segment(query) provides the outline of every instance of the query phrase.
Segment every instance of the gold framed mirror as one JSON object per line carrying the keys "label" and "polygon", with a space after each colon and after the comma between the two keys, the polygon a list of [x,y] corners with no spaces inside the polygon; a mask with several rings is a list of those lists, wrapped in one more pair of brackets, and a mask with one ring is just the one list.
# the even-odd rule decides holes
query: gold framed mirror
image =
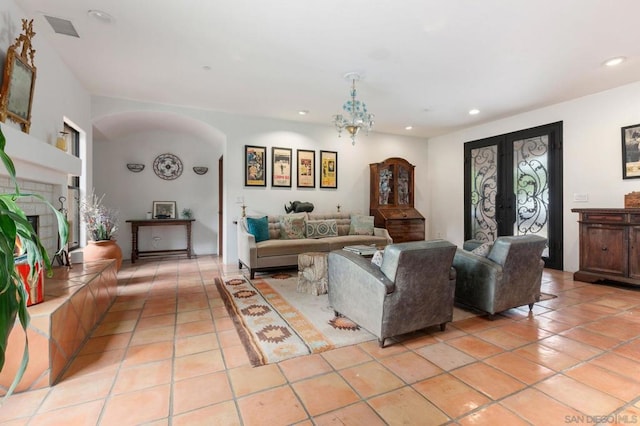
{"label": "gold framed mirror", "polygon": [[33,20],[28,21],[23,18],[22,23],[23,32],[8,49],[5,64],[2,85],[0,92],[0,121],[4,122],[7,118],[21,125],[22,132],[29,133],[31,121],[31,112],[36,76],[36,68],[34,64],[34,56],[35,52],[30,41],[34,35],[33,28]]}

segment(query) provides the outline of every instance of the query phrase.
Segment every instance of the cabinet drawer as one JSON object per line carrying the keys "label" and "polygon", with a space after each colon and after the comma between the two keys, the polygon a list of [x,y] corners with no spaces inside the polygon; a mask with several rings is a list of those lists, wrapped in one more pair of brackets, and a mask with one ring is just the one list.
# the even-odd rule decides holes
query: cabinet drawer
{"label": "cabinet drawer", "polygon": [[585,213],[583,216],[583,221],[589,222],[608,223],[625,223],[625,213]]}

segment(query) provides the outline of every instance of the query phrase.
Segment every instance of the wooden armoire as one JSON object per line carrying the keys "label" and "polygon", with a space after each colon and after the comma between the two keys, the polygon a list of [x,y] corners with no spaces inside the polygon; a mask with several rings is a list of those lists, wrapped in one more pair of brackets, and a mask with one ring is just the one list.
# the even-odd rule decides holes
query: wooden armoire
{"label": "wooden armoire", "polygon": [[374,216],[374,226],[386,228],[392,238],[394,243],[423,240],[425,239],[425,219],[414,207],[414,171],[415,167],[406,160],[396,157],[386,159],[382,162],[370,164],[370,215]]}

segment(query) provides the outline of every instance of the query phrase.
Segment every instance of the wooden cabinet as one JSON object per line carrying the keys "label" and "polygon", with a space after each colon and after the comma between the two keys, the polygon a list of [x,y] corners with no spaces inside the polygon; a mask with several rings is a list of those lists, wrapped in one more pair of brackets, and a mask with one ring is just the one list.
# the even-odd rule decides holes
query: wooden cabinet
{"label": "wooden cabinet", "polygon": [[393,157],[379,163],[370,164],[370,215],[374,216],[374,223],[376,227],[386,228],[395,243],[401,242],[425,240],[425,219],[414,207],[414,166],[402,158]]}
{"label": "wooden cabinet", "polygon": [[640,285],[640,209],[572,209],[572,212],[579,213],[579,240],[580,262],[579,270],[574,275],[574,279],[589,282],[595,282],[601,280],[611,280],[631,284]]}

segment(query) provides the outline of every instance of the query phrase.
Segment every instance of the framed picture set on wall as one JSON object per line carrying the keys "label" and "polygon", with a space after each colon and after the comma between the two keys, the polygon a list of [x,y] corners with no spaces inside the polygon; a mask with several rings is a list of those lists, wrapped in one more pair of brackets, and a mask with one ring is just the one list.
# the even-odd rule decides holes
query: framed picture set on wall
{"label": "framed picture set on wall", "polygon": [[320,151],[320,188],[337,188],[337,152],[331,151]]}
{"label": "framed picture set on wall", "polygon": [[286,148],[272,147],[272,187],[291,187],[292,155],[292,149]]}
{"label": "framed picture set on wall", "polygon": [[266,147],[245,145],[245,186],[266,186]]}
{"label": "framed picture set on wall", "polygon": [[622,157],[623,165],[622,169],[623,175],[623,179],[640,178],[640,124],[622,127],[621,131],[622,143]]}
{"label": "framed picture set on wall", "polygon": [[306,188],[315,188],[315,151],[311,150],[303,150],[297,149],[297,187]]}

